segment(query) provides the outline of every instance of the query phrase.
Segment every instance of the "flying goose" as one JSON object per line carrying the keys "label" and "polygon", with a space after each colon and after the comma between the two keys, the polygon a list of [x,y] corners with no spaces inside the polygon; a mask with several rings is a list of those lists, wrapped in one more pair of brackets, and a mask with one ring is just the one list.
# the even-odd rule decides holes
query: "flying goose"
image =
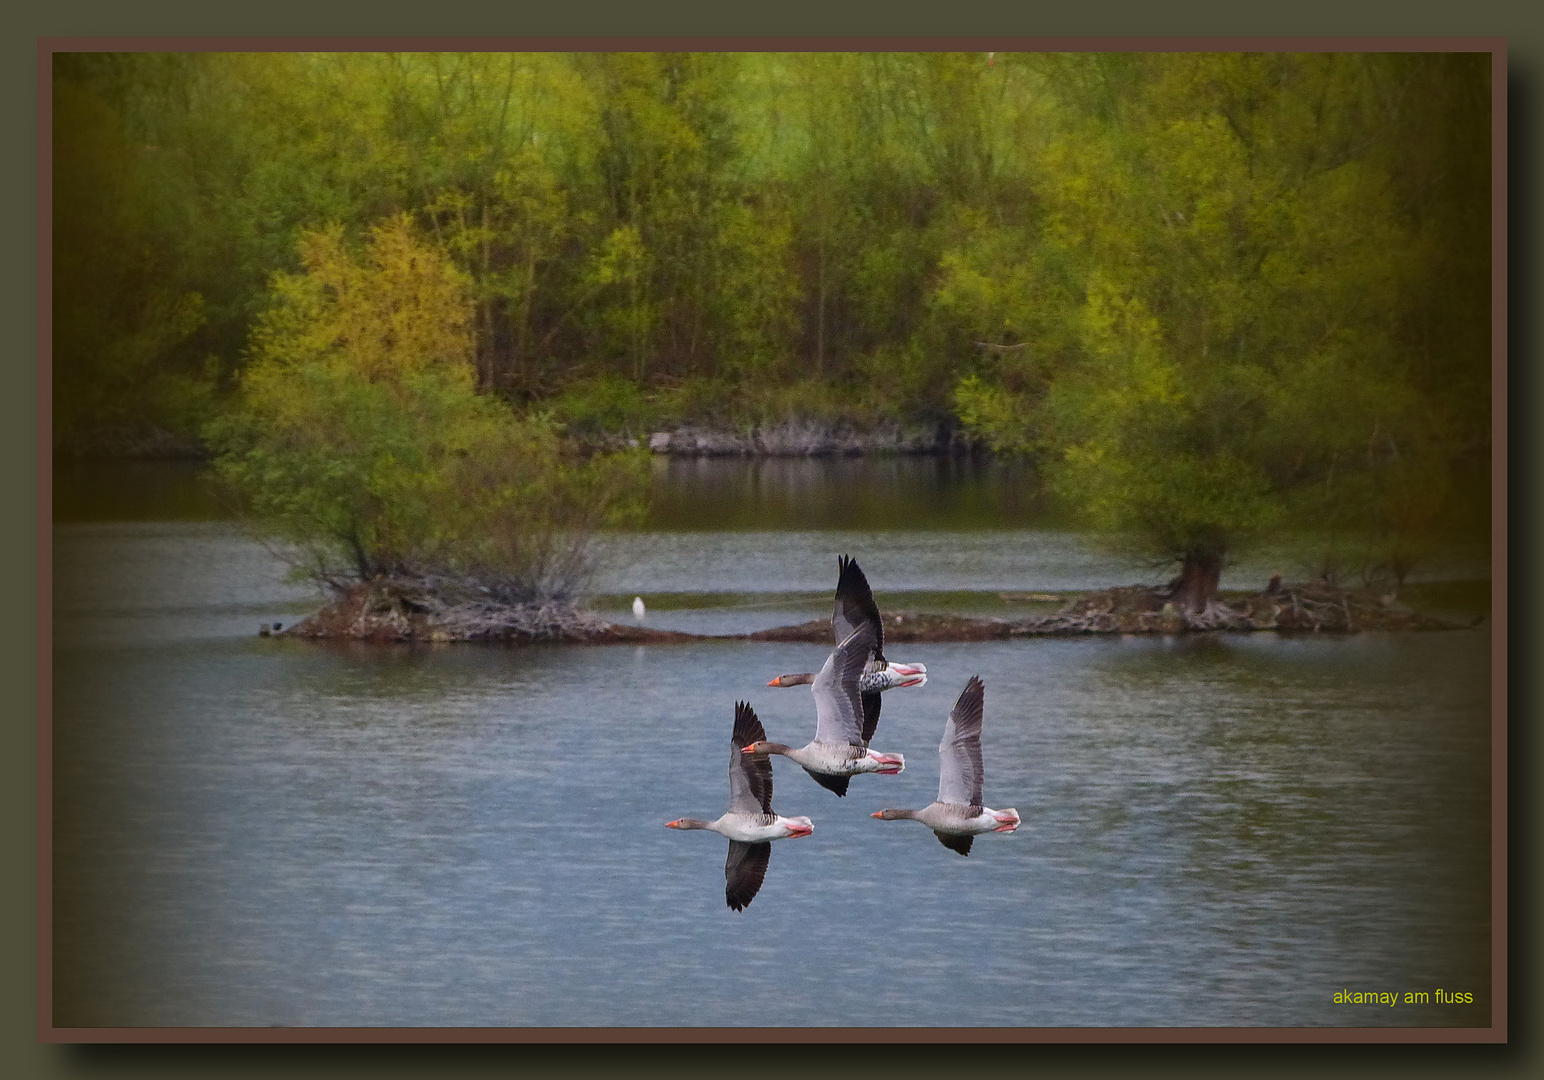
{"label": "flying goose", "polygon": [[886,820],[911,819],[919,821],[933,829],[941,844],[967,857],[975,835],[987,832],[1012,832],[1020,825],[1020,817],[1015,808],[999,811],[985,807],[982,800],[983,770],[980,735],[983,712],[984,683],[973,675],[950,713],[939,748],[940,778],[937,801],[920,810],[884,809],[870,816]]}
{"label": "flying goose", "polygon": [[905,769],[904,756],[879,753],[868,748],[864,734],[859,689],[859,679],[872,654],[874,626],[863,622],[832,652],[811,686],[817,713],[817,726],[814,740],[800,749],[759,739],[742,749],[745,755],[781,754],[801,765],[818,783],[844,797],[852,774],[871,772],[894,775]]}
{"label": "flying goose", "polygon": [[730,798],[727,812],[713,822],[683,817],[665,824],[673,829],[714,831],[730,839],[725,869],[727,905],[736,912],[744,909],[754,898],[762,885],[769,859],[771,840],[812,835],[813,825],[808,817],[781,817],[771,808],[773,781],[770,759],[764,756],[741,753],[743,748],[765,738],[765,731],[751,706],[743,701],[736,704],[729,769]]}
{"label": "flying goose", "polygon": [[[840,643],[860,625],[872,626],[874,637],[872,652],[859,681],[863,721],[861,732],[862,745],[866,746],[877,728],[881,705],[880,692],[893,688],[925,685],[927,678],[925,664],[892,664],[883,656],[883,623],[865,575],[853,558],[841,555],[832,621],[836,642]],[[817,677],[812,673],[783,674],[768,682],[768,686],[785,687],[811,683]]]}

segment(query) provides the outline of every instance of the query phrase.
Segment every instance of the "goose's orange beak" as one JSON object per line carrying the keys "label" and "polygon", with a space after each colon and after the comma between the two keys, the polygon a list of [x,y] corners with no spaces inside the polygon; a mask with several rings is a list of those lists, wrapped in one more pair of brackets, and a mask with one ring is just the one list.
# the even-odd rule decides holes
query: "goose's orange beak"
{"label": "goose's orange beak", "polygon": [[781,687],[781,675],[769,681],[766,685],[770,687]]}

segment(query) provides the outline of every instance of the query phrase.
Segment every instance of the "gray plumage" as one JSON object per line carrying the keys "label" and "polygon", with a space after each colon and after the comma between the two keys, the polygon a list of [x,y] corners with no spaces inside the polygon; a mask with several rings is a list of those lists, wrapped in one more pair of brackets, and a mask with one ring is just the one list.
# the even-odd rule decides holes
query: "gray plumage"
{"label": "gray plumage", "polygon": [[939,748],[940,760],[940,777],[937,802],[970,807],[973,813],[979,812],[983,805],[983,765],[981,743],[984,685],[978,677],[972,676],[959,697],[947,721]]}
{"label": "gray plumage", "polygon": [[831,654],[811,685],[817,709],[816,742],[866,747],[863,729],[863,708],[858,687],[859,679],[870,659],[875,633],[873,626],[865,624],[854,629]]}
{"label": "gray plumage", "polygon": [[995,810],[985,807],[982,796],[984,771],[980,739],[983,713],[984,685],[978,677],[972,676],[957,700],[947,720],[939,749],[940,775],[937,801],[919,810],[888,808],[871,815],[886,820],[916,820],[931,828],[943,845],[963,856],[970,854],[974,835],[986,832],[1012,832],[1019,827],[1021,819],[1016,809]]}

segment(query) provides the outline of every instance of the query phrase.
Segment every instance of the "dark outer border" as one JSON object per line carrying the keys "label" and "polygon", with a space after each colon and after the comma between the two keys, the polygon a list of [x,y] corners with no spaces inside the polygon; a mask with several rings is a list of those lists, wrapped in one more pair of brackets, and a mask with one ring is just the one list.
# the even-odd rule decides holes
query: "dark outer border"
{"label": "dark outer border", "polygon": [[[43,37],[36,39],[37,105],[37,503],[36,696],[37,780],[36,874],[37,1040],[46,1043],[613,1043],[748,1042],[1023,1043],[1500,1043],[1508,1038],[1507,537],[1507,44],[1501,36],[1373,36],[1039,36],[974,34],[956,36],[507,36],[183,36]],[[667,46],[707,51],[977,51],[1182,51],[1489,52],[1492,57],[1492,324],[1493,328],[1492,495],[1492,1025],[1473,1028],[1200,1028],[470,1028],[61,1028],[51,1025],[52,610],[51,213],[51,70],[53,53],[74,51],[386,51],[411,45],[441,51],[648,51]]]}

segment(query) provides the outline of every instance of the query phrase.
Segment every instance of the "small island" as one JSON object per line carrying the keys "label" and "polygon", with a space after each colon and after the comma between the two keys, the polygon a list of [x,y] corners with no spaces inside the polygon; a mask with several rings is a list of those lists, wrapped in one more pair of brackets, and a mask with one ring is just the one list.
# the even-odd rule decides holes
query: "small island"
{"label": "small island", "polygon": [[[1066,636],[1100,634],[1169,634],[1216,631],[1344,632],[1457,629],[1471,625],[1418,612],[1388,596],[1369,589],[1345,589],[1324,581],[1285,586],[1277,579],[1257,593],[1214,598],[1200,614],[1176,609],[1168,587],[1127,586],[1068,596],[1055,612],[1011,618],[901,611],[885,615],[885,636],[891,642],[970,642],[1033,636]],[[706,635],[608,621],[570,603],[500,603],[486,587],[451,581],[398,576],[357,584],[278,636],[382,642],[471,642],[617,644],[667,644],[709,640],[830,643],[831,625],[827,618],[742,634]]]}

